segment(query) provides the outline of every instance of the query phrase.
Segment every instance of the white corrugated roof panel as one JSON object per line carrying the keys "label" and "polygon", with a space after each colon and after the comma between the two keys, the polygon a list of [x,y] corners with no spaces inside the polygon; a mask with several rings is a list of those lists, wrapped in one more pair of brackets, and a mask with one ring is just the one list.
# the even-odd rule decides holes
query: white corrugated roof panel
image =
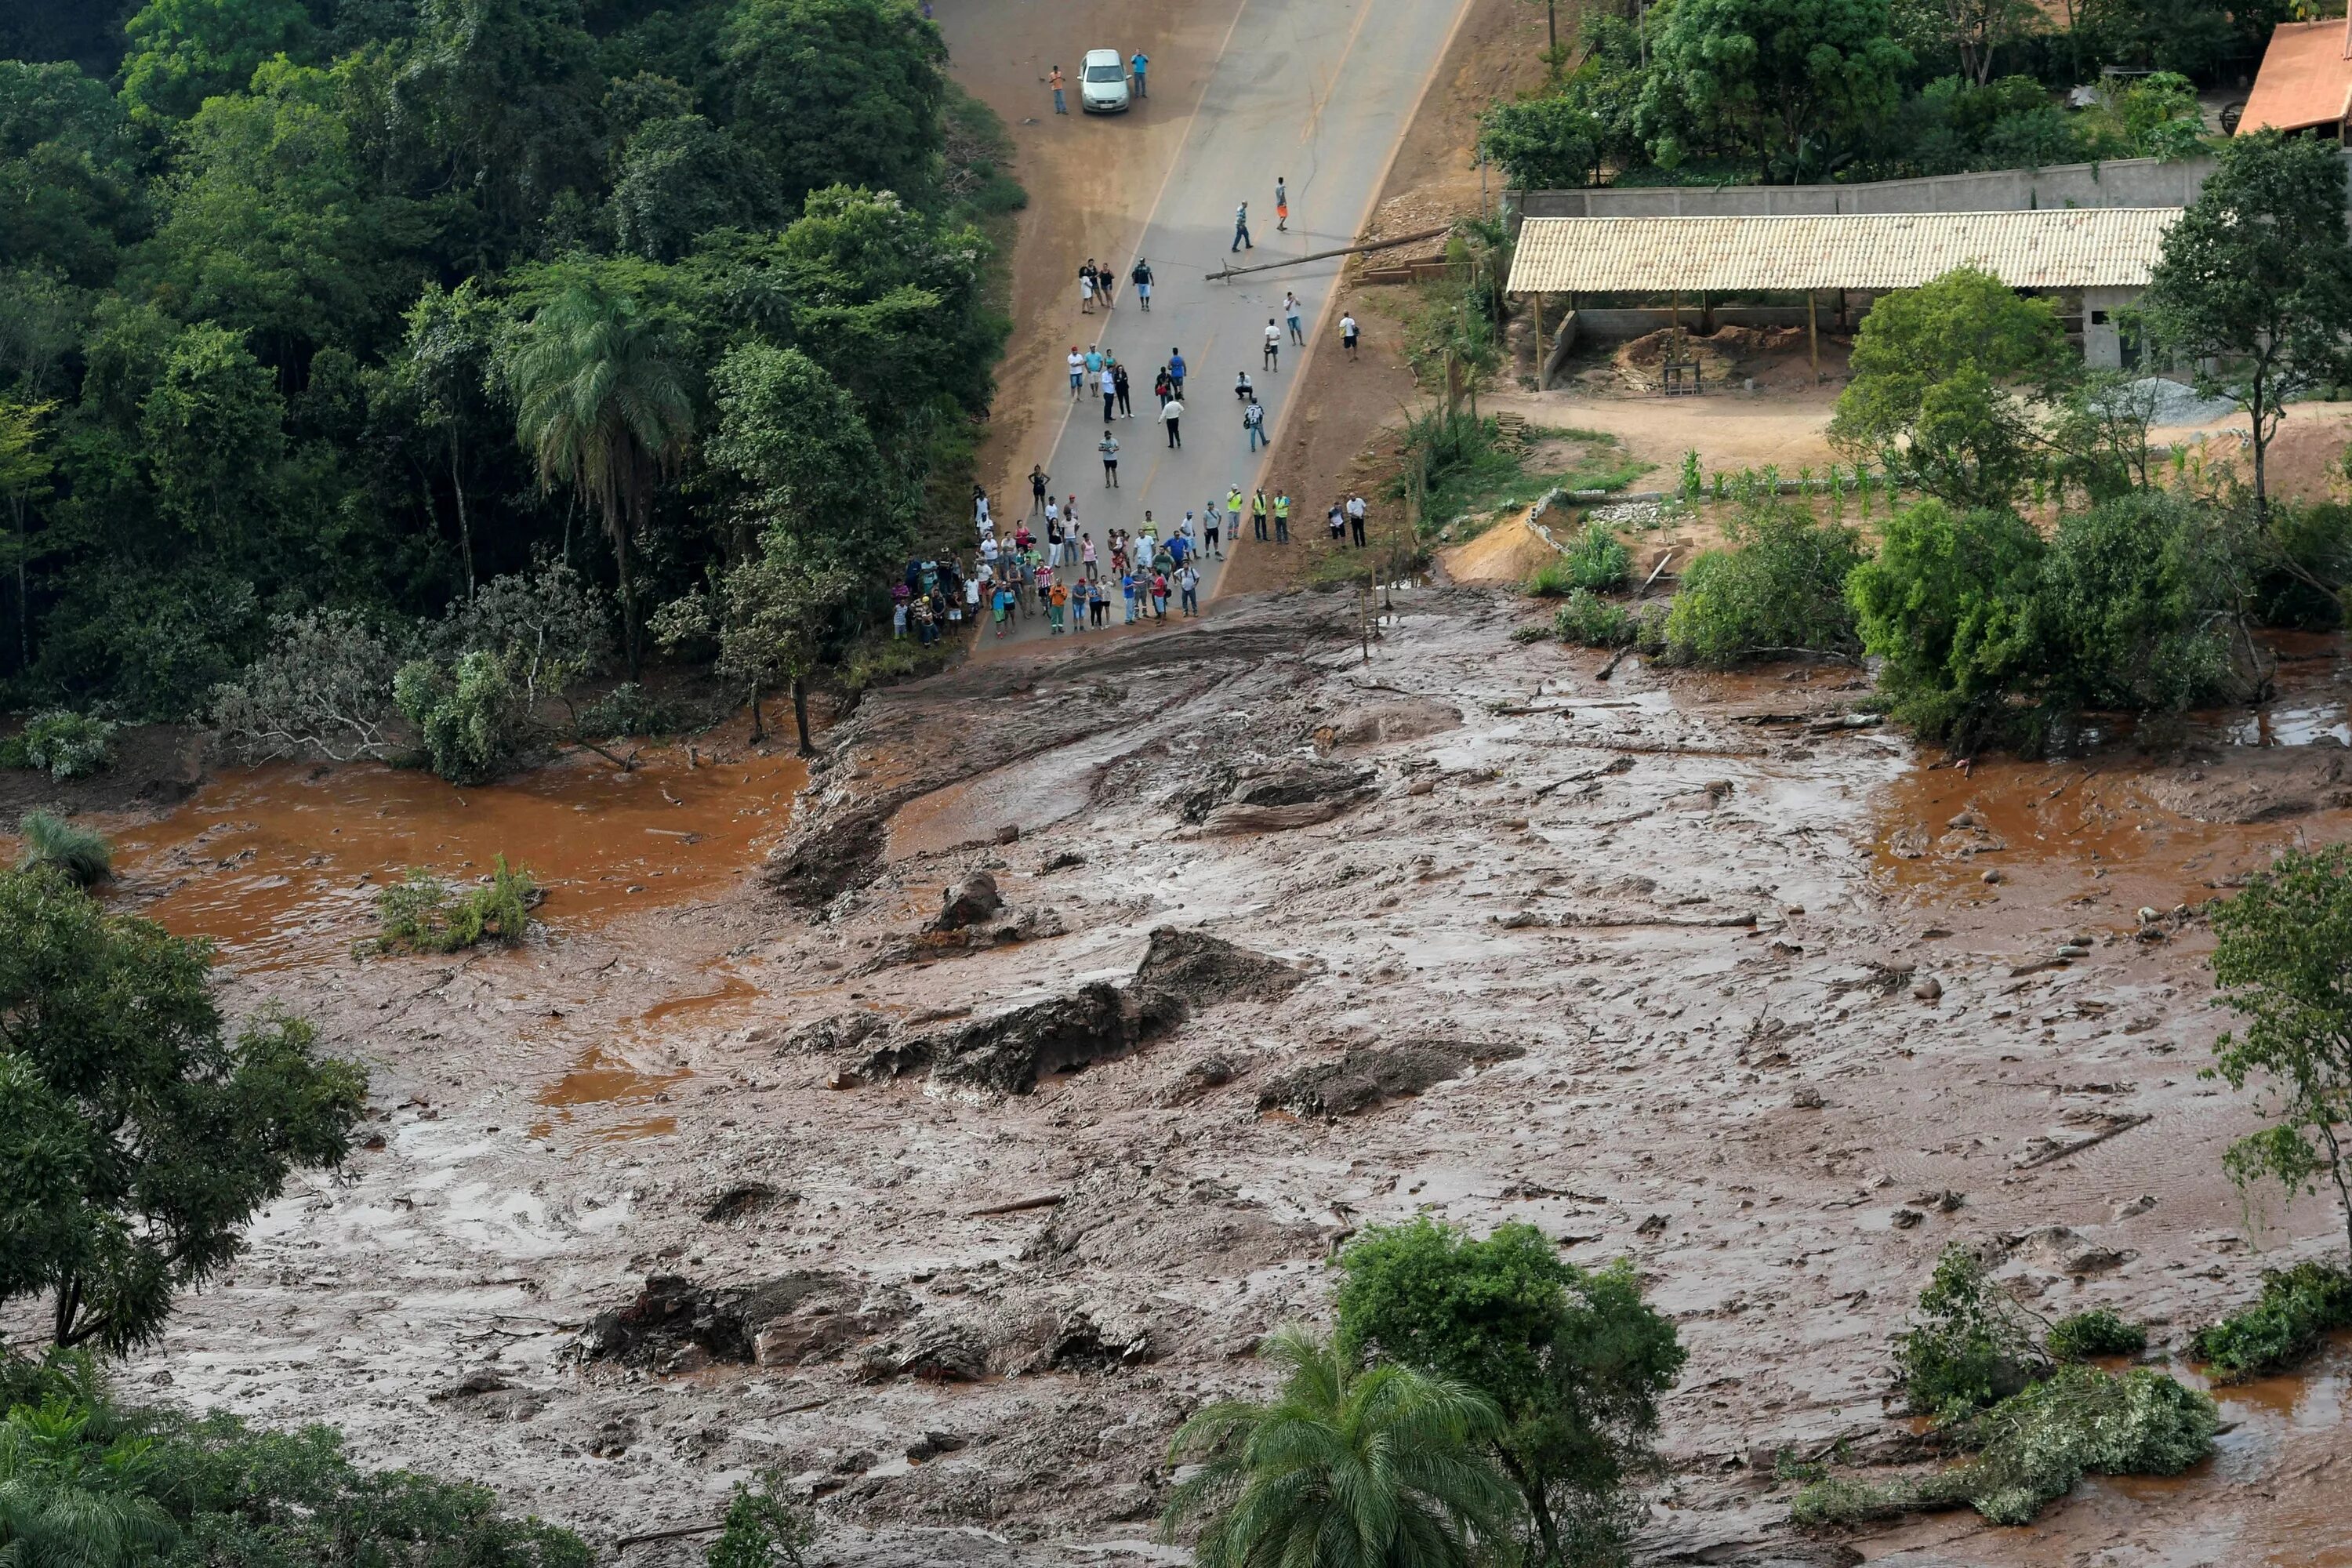
{"label": "white corrugated roof panel", "polygon": [[2144,287],[2179,207],[2065,209],[1954,214],[1881,214],[1767,216],[1528,218],[1520,227],[1508,287],[1512,292],[1665,293],[1913,288],[1964,265],[1983,269],[2020,289]]}

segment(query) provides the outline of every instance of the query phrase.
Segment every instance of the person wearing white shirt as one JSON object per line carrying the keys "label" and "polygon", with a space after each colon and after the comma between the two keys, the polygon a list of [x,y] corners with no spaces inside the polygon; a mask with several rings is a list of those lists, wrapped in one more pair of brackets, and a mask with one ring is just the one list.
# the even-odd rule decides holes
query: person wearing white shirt
{"label": "person wearing white shirt", "polygon": [[1282,333],[1275,320],[1270,317],[1265,330],[1262,369],[1270,373],[1278,371],[1278,358],[1282,342]]}

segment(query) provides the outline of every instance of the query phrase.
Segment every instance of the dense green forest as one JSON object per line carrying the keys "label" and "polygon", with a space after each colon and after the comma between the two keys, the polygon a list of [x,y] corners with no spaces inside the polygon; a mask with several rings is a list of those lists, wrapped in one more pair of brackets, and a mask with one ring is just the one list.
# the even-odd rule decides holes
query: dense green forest
{"label": "dense green forest", "polygon": [[[2009,0],[1633,0],[1586,10],[1577,37],[1551,55],[1552,81],[1543,92],[1493,109],[1481,144],[1517,184],[1530,187],[1884,179],[2132,156],[2184,157],[2205,135],[2196,94],[2202,89],[2242,97],[2275,25],[2301,13],[2292,0],[2069,0],[2054,6]],[[2069,105],[2066,93],[2088,87],[2090,102]]]}
{"label": "dense green forest", "polygon": [[392,665],[425,657],[401,704],[426,730],[436,690],[465,695],[474,676],[535,689],[547,670],[516,664],[517,615],[543,646],[551,605],[571,616],[559,674],[637,663],[654,609],[702,599],[716,616],[672,616],[673,646],[723,649],[730,607],[788,621],[803,645],[837,653],[910,544],[965,512],[972,444],[1006,327],[990,303],[992,221],[1020,204],[993,118],[946,81],[940,36],[908,0],[16,0],[1,24],[0,197],[0,701],[147,720],[210,714],[226,682],[247,701],[322,668],[388,698]]}

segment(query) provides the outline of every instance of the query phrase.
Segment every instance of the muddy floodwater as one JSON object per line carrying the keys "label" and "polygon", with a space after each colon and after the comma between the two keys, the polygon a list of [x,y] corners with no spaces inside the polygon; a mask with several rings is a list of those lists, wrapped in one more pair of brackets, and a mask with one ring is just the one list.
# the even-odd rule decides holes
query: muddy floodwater
{"label": "muddy floodwater", "polygon": [[[1512,637],[1517,600],[1444,588],[1404,590],[1369,659],[1343,600],[1239,601],[1188,628],[986,662],[866,699],[814,768],[732,743],[621,773],[589,757],[483,790],[377,767],[224,774],[161,823],[121,825],[121,905],[218,939],[231,1005],[290,1007],[373,1073],[366,1146],[269,1206],[233,1274],[186,1302],[161,1348],[125,1374],[268,1422],[337,1421],[362,1457],[478,1479],[596,1542],[710,1519],[737,1479],[768,1470],[820,1510],[836,1563],[1037,1568],[1080,1544],[1150,1555],[1171,1431],[1203,1401],[1269,1386],[1251,1347],[1281,1323],[1328,1321],[1331,1253],[1360,1227],[1429,1215],[1472,1230],[1532,1223],[1580,1266],[1631,1258],[1691,1355],[1663,1411],[1667,1461],[1637,1560],[1723,1564],[2347,1565],[2343,1348],[2311,1374],[2221,1392],[2231,1427],[2216,1459],[2173,1481],[2094,1481],[2020,1531],[1949,1514],[1819,1541],[1795,1535],[1772,1455],[1884,1463],[1910,1441],[1886,1349],[1946,1245],[1970,1245],[2045,1316],[2105,1305],[2148,1321],[2158,1354],[2254,1293],[2262,1267],[2341,1247],[2326,1210],[2300,1205],[2251,1224],[2220,1167],[2245,1107],[2201,1076],[2215,1036],[2200,910],[2284,845],[2352,835],[2352,749],[2331,744],[2332,644],[2260,715],[2218,716],[2168,751],[2109,738],[2070,760],[1948,765],[1864,710],[1862,672],[1829,667],[1693,679]],[[528,942],[473,954],[361,957],[375,891],[413,865],[463,881],[503,852],[550,888]],[[615,1343],[588,1331],[658,1279],[744,1321],[711,1342]],[[987,872],[1001,903],[966,926],[939,930],[943,893]],[[691,1543],[632,1548],[631,1568],[685,1568]]]}
{"label": "muddy floodwater", "polygon": [[314,961],[362,935],[377,891],[418,867],[461,886],[488,875],[497,856],[530,871],[548,893],[538,918],[558,931],[589,929],[618,914],[676,905],[724,892],[750,874],[766,844],[784,830],[807,771],[798,758],[742,753],[714,761],[704,747],[694,766],[682,747],[653,752],[632,772],[588,753],[491,785],[456,787],[424,771],[366,764],[322,770],[285,763],[219,775],[161,822],[127,825],[116,832],[120,896],[179,934],[212,937],[236,967],[262,971]]}

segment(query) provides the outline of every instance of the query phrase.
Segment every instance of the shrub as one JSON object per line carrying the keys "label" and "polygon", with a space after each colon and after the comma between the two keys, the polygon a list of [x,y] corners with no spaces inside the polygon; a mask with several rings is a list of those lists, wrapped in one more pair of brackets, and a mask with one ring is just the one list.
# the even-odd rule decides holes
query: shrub
{"label": "shrub", "polygon": [[2046,1337],[2045,1347],[2052,1359],[2061,1362],[2078,1362],[2098,1356],[2137,1354],[2147,1349],[2147,1338],[2145,1327],[2126,1321],[2111,1310],[2101,1308],[2070,1315],[2058,1321]]}
{"label": "shrub", "polygon": [[53,866],[81,888],[89,888],[111,878],[111,848],[108,840],[97,832],[75,826],[47,812],[28,812],[18,826],[26,847],[17,868],[26,870]]}
{"label": "shrub", "polygon": [[1918,1303],[1915,1326],[1900,1338],[1898,1354],[1908,1400],[1913,1410],[1953,1421],[2019,1392],[2049,1369],[2047,1358],[2035,1343],[2033,1326],[2025,1310],[1991,1279],[1980,1259],[1956,1244],[1945,1249]]}
{"label": "shrub", "polygon": [[447,952],[491,942],[509,946],[521,941],[529,922],[529,912],[544,896],[527,868],[510,868],[500,854],[489,880],[457,894],[446,882],[420,868],[411,868],[402,882],[383,889],[376,900],[381,934],[368,947],[378,952]]}
{"label": "shrub", "polygon": [[1847,579],[1846,593],[1864,650],[1882,660],[1877,681],[1897,715],[1926,738],[1968,744],[2007,723],[2010,693],[2042,672],[2036,600],[2045,547],[2039,535],[2014,513],[1995,510],[1958,511],[1931,500],[1890,515],[1876,556],[1859,564]]}
{"label": "shrub", "polygon": [[2088,1366],[2065,1366],[1954,1429],[1951,1436],[1979,1449],[1975,1458],[1949,1470],[1879,1484],[1839,1478],[1809,1485],[1792,1502],[1791,1516],[1800,1524],[1854,1523],[1916,1510],[1971,1506],[1993,1523],[2027,1523],[2049,1502],[2063,1496],[2085,1475],[2175,1475],[2207,1457],[2221,1422],[2212,1398],[2150,1369],[2136,1369],[2118,1377]]}
{"label": "shrub", "polygon": [[2179,712],[2227,690],[2231,678],[2227,648],[2218,625],[2227,609],[2234,574],[2217,513],[2189,499],[2162,491],[2140,491],[2111,500],[2062,521],[2043,562],[2039,598],[2052,692],[2074,707],[2116,708],[2143,712]]}
{"label": "shrub", "polygon": [[1595,591],[1606,591],[1624,586],[1631,575],[1631,555],[1613,530],[1600,522],[1588,521],[1564,558],[1570,571],[1571,585]]}
{"label": "shrub", "polygon": [[250,762],[313,754],[339,762],[386,755],[393,695],[390,673],[398,664],[394,643],[358,614],[335,609],[272,616],[269,647],[234,680],[215,688],[211,700],[213,721],[229,748]]}
{"label": "shrub", "polygon": [[482,784],[504,770],[514,757],[526,715],[524,700],[508,676],[504,664],[490,653],[477,651],[462,655],[452,667],[421,659],[403,666],[394,678],[394,694],[401,711],[416,728],[432,771],[457,784]]}
{"label": "shrub", "polygon": [[1554,620],[1554,633],[1560,640],[1580,646],[1613,647],[1626,646],[1636,641],[1641,619],[1629,607],[1601,598],[1584,588],[1573,590]]}
{"label": "shrub", "polygon": [[0,742],[0,766],[42,770],[59,781],[87,776],[103,770],[112,763],[111,742],[119,726],[108,721],[66,710],[53,710],[32,717],[18,734]]}
{"label": "shrub", "polygon": [[2190,1347],[2216,1383],[2230,1383],[2291,1367],[2314,1352],[2329,1331],[2352,1326],[2352,1269],[2312,1260],[2281,1270],[2264,1270],[2261,1296],[2252,1306],[2197,1331]]}
{"label": "shrub", "polygon": [[1848,652],[1854,647],[1854,616],[1844,597],[1846,577],[1863,558],[1859,537],[1852,528],[1816,521],[1806,509],[1772,499],[1768,492],[1748,505],[1727,531],[1737,548],[1703,552],[1694,560],[1665,626],[1666,650],[1675,661],[1720,669],[1760,655],[1798,650]]}
{"label": "shrub", "polygon": [[579,710],[574,727],[580,735],[650,737],[675,732],[683,723],[675,707],[635,682],[624,682]]}

